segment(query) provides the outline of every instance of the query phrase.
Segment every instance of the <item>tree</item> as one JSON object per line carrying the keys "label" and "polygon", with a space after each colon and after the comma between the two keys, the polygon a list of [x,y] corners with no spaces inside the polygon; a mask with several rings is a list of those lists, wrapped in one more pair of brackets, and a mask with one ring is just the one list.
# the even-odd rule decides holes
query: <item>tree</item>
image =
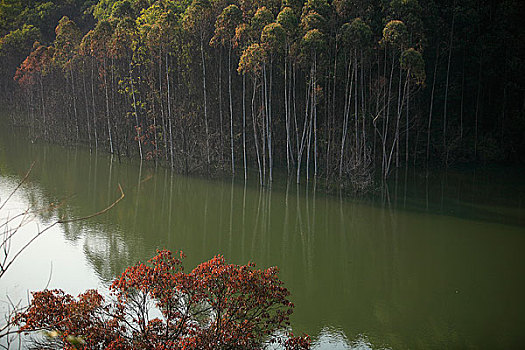
{"label": "tree", "polygon": [[[291,141],[291,127],[292,115],[291,90],[292,90],[289,76],[292,71],[291,54],[291,46],[296,38],[299,22],[297,17],[291,7],[285,7],[279,12],[276,22],[281,25],[285,33],[284,68],[284,95],[286,134],[286,141],[287,169],[289,175],[291,168],[290,163],[295,163],[293,154],[293,144]],[[295,92],[295,87],[292,88]]]}
{"label": "tree", "polygon": [[407,71],[405,95],[406,101],[406,124],[405,141],[406,139],[405,148],[405,167],[408,167],[409,147],[409,104],[411,92],[410,91],[410,82],[413,81],[418,85],[424,84],[426,78],[425,63],[421,53],[412,48],[410,48],[402,53],[400,60],[401,68]]}
{"label": "tree", "polygon": [[402,21],[396,20],[392,20],[386,24],[383,30],[383,36],[380,42],[385,46],[385,50],[390,47],[392,60],[390,74],[388,92],[386,98],[386,123],[382,137],[383,145],[383,159],[382,166],[384,179],[389,175],[394,149],[397,149],[396,156],[396,166],[398,165],[399,153],[399,133],[400,121],[402,109],[401,99],[402,91],[402,83],[401,66],[399,65],[397,110],[397,115],[393,140],[389,151],[386,147],[388,140],[388,134],[391,95],[393,75],[395,66],[395,59],[403,50],[407,44],[409,35],[405,25]]}
{"label": "tree", "polygon": [[[112,299],[107,300],[95,290],[88,291],[75,298],[59,290],[47,290],[33,293],[33,298],[28,309],[16,316],[16,321],[24,332],[46,330],[50,336],[42,345],[69,348],[75,348],[75,344],[81,343],[84,348],[137,349],[261,349],[270,344],[278,342],[290,349],[309,349],[308,337],[280,337],[276,332],[286,330],[294,306],[288,299],[289,293],[277,276],[278,269],[274,267],[258,271],[253,263],[242,265],[227,264],[222,256],[217,256],[209,261],[199,265],[189,273],[185,273],[182,261],[185,255],[180,252],[175,255],[163,249],[146,264],[140,263],[127,269],[121,276],[113,281],[111,288]],[[160,312],[161,317],[149,318],[153,309]]]}
{"label": "tree", "polygon": [[[119,183],[120,197],[104,209],[92,214],[82,217],[70,218],[60,217],[47,222],[43,228],[39,228],[31,235],[26,240],[22,240],[19,245],[13,246],[12,242],[24,227],[33,221],[36,214],[52,213],[59,208],[63,203],[56,204],[52,203],[48,206],[40,208],[32,206],[13,215],[12,213],[0,222],[0,228],[5,232],[0,242],[0,282],[4,275],[31,244],[54,227],[61,224],[67,224],[73,222],[83,221],[106,213],[119,203],[124,197],[124,193]],[[5,323],[0,324],[0,340],[2,340],[2,347],[8,348],[11,341],[11,335],[20,334],[20,330],[15,328],[17,321],[18,314],[28,312],[29,308],[21,306],[19,302],[16,304],[12,303],[8,306],[13,309],[9,310],[5,317]],[[0,215],[6,207],[11,199],[28,180],[35,163],[34,161],[25,175],[7,197],[0,202]],[[52,310],[46,310],[51,314]]]}
{"label": "tree", "polygon": [[[263,183],[263,171],[261,167],[261,158],[259,150],[259,144],[257,132],[257,128],[255,108],[254,102],[255,100],[257,83],[259,82],[264,62],[266,59],[266,54],[263,48],[258,43],[254,43],[244,49],[239,61],[239,65],[237,71],[243,75],[248,74],[251,76],[252,80],[253,90],[251,102],[251,112],[253,124],[253,132],[259,175],[259,181],[262,186]],[[264,153],[263,155],[263,161],[264,159]]]}
{"label": "tree", "polygon": [[77,143],[80,138],[80,127],[78,115],[77,104],[76,82],[73,70],[73,63],[72,61],[78,52],[82,36],[81,32],[74,22],[70,20],[66,15],[59,22],[55,30],[56,34],[56,38],[54,42],[54,60],[66,73],[66,78],[69,74],[69,78],[71,87],[71,98],[73,101],[74,117],[75,121],[76,137]]}
{"label": "tree", "polygon": [[273,22],[265,26],[261,34],[261,44],[266,51],[269,58],[269,83],[268,81],[266,71],[266,64],[263,65],[263,75],[264,79],[266,128],[269,162],[269,178],[272,182],[273,172],[273,157],[272,138],[273,130],[272,109],[273,65],[274,57],[283,53],[286,34],[284,30],[280,24]]}
{"label": "tree", "polygon": [[198,38],[200,46],[203,87],[203,94],[204,114],[206,134],[206,151],[207,167],[209,172],[211,163],[210,158],[209,134],[208,117],[207,92],[206,81],[206,64],[204,50],[204,43],[207,36],[208,26],[211,16],[211,3],[207,0],[194,0],[190,6],[188,7],[184,16],[184,25],[187,30],[192,33]]}
{"label": "tree", "polygon": [[[231,58],[235,35],[236,28],[242,22],[242,12],[237,5],[233,4],[223,9],[222,13],[217,18],[215,25],[215,35],[211,40],[211,44],[216,46],[219,41],[223,46],[226,45],[228,49],[228,82],[229,100],[230,122],[230,137],[231,159],[231,164],[232,174],[235,174],[234,144],[233,119],[232,85]],[[245,172],[245,178],[246,176],[246,170]]]}
{"label": "tree", "polygon": [[[355,187],[357,177],[371,185],[376,170],[384,180],[404,161],[407,166],[412,155],[413,165],[421,158],[441,160],[444,165],[459,161],[488,160],[483,145],[494,144],[505,160],[521,159],[523,124],[523,50],[522,1],[510,0],[493,3],[394,0],[374,2],[362,0],[295,0],[185,1],[101,0],[92,2],[56,2],[8,0],[0,4],[0,99],[12,111],[13,122],[30,124],[33,136],[64,142],[106,144],[108,151],[166,162],[177,171],[210,173],[224,168],[224,128],[229,129],[230,174],[235,173],[241,142],[237,142],[235,111],[242,105],[242,152],[246,179],[252,156],[259,166],[263,184],[275,168],[286,165],[288,172],[306,170],[306,177],[319,176]],[[420,84],[413,70],[401,65],[402,54],[413,47],[433,72],[431,85]],[[52,58],[41,71],[30,73],[31,47],[36,39],[47,49]],[[239,78],[233,73],[237,58],[246,53],[244,66],[262,50],[260,72],[243,70]],[[246,89],[252,91],[254,131],[246,130]],[[33,77],[33,84],[20,84],[14,89],[11,79],[18,67]],[[223,74],[227,69],[229,118],[223,119]],[[311,51],[304,37],[322,35],[323,48]],[[420,111],[430,105],[428,117],[423,118]],[[418,140],[427,139],[426,153]],[[86,33],[77,47],[79,33]],[[222,53],[227,51],[227,63]]]}

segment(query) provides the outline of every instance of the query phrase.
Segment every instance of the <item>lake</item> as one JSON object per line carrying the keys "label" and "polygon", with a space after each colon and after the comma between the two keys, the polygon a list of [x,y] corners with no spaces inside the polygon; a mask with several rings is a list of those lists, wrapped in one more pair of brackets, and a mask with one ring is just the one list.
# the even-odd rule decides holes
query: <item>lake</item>
{"label": "lake", "polygon": [[23,227],[13,243],[13,248],[58,217],[75,218],[98,212],[119,197],[118,184],[122,185],[126,198],[108,213],[88,220],[55,226],[40,237],[25,251],[0,282],[0,297],[3,313],[7,308],[7,294],[13,300],[26,300],[29,290],[58,287],[76,295],[88,288],[106,289],[112,279],[129,266],[152,257],[157,249],[183,250],[187,256],[185,264],[187,270],[220,253],[231,263],[243,264],[253,260],[259,267],[277,266],[296,306],[292,319],[294,333],[310,333],[315,349],[519,348],[525,345],[525,170],[495,167],[483,170],[466,168],[427,173],[419,171],[399,172],[383,189],[366,196],[354,197],[317,191],[318,184],[298,185],[278,176],[271,188],[260,188],[255,173],[246,185],[242,179],[207,179],[178,175],[163,167],[114,157],[108,154],[27,141],[20,131],[5,128],[0,134],[0,201],[5,200],[35,160],[29,180],[14,196],[0,214],[4,218],[28,208],[48,208],[51,203],[62,203],[53,210],[38,212],[32,222]]}

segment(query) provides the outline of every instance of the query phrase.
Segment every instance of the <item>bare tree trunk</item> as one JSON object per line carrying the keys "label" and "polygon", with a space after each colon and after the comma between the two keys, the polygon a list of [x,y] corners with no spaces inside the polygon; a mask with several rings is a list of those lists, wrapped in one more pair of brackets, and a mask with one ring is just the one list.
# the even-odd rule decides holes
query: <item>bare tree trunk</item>
{"label": "bare tree trunk", "polygon": [[246,78],[244,74],[243,75],[243,89],[242,94],[243,116],[243,152],[244,174],[244,178],[246,182],[247,176],[247,168],[246,147],[246,110],[245,106],[246,94]]}
{"label": "bare tree trunk", "polygon": [[75,82],[72,68],[72,64],[70,62],[70,72],[72,89],[73,97],[73,104],[76,127],[76,135],[77,143],[79,140],[79,123],[77,109],[76,101],[77,95],[76,97]]}
{"label": "bare tree trunk", "polygon": [[111,129],[110,117],[109,102],[108,92],[107,83],[107,73],[106,60],[105,57],[103,61],[104,65],[104,86],[105,90],[106,110],[107,124],[109,141],[110,147],[110,153],[112,154],[114,153],[113,148],[113,143]]}
{"label": "bare tree trunk", "polygon": [[475,133],[474,152],[474,156],[476,159],[477,155],[478,131],[479,110],[480,106],[481,88],[482,66],[483,51],[482,53],[481,51],[480,58],[479,71],[478,78],[478,82],[477,97],[476,101],[475,120]]}
{"label": "bare tree trunk", "polygon": [[436,48],[435,67],[434,65],[433,79],[431,95],[430,106],[428,122],[427,133],[427,141],[426,160],[426,164],[428,168],[429,156],[430,145],[431,135],[431,127],[433,110],[434,100],[435,85],[436,81],[437,70],[439,58],[439,43],[438,43]]}
{"label": "bare tree trunk", "polygon": [[337,93],[337,53],[338,49],[337,44],[337,40],[335,44],[334,57],[333,80],[333,87],[331,109],[331,113],[330,117],[331,119],[329,124],[328,137],[326,157],[326,170],[327,172],[326,177],[329,178],[330,174],[331,147],[332,140],[335,138],[334,131],[333,129],[335,124],[336,103],[337,99],[336,100]]}
{"label": "bare tree trunk", "polygon": [[267,78],[266,65],[263,65],[264,93],[264,105],[266,125],[266,132],[268,155],[269,182],[273,181],[272,180],[272,169],[273,165],[272,152],[273,154],[272,145],[272,141],[271,118],[271,102],[272,80],[272,68],[273,66],[272,59],[270,59],[270,81],[268,85]]}
{"label": "bare tree trunk", "polygon": [[39,80],[40,85],[41,99],[41,110],[43,121],[44,132],[44,136],[48,137],[47,136],[47,125],[45,109],[44,94],[43,82],[43,78],[41,74]]}
{"label": "bare tree trunk", "polygon": [[167,143],[168,143],[166,130],[167,128],[166,120],[165,116],[163,100],[164,100],[162,85],[162,51],[159,52],[158,69],[159,91],[159,104],[161,113],[162,133],[162,137],[164,152],[164,157],[167,162],[168,158]]}
{"label": "bare tree trunk", "polygon": [[137,103],[135,93],[132,70],[131,60],[130,58],[129,67],[129,75],[132,94],[133,104],[136,126],[135,125],[136,130],[136,134],[139,151],[140,158],[141,160],[143,159],[142,148],[140,132],[140,127],[138,117]]}
{"label": "bare tree trunk", "polygon": [[399,72],[398,93],[397,118],[395,132],[396,146],[396,168],[399,167],[399,148],[400,128],[400,121],[402,113],[402,106],[404,99],[403,101],[402,94],[402,68],[400,64],[399,67]]}
{"label": "bare tree trunk", "polygon": [[262,153],[263,175],[263,183],[266,183],[266,158],[267,140],[266,129],[267,131],[266,122],[267,117],[266,94],[265,70],[264,64],[263,65],[263,75],[261,79],[261,99],[260,97],[262,120],[261,136],[262,144]]}
{"label": "bare tree trunk", "polygon": [[91,62],[91,93],[92,97],[93,117],[94,134],[95,142],[95,149],[98,150],[98,136],[97,132],[96,115],[95,99],[94,86],[94,60],[92,57]]}
{"label": "bare tree trunk", "polygon": [[[392,144],[392,148],[391,148],[387,163],[386,172],[386,174],[388,174],[391,164],[392,158],[394,151],[395,148],[397,154],[399,151],[399,134],[401,114],[402,112],[403,106],[405,99],[408,82],[408,72],[407,75],[404,86],[402,90],[403,91],[402,96],[400,99],[401,103],[398,107],[398,113],[396,123],[396,134]],[[402,80],[402,76],[400,74],[400,80]]]}
{"label": "bare tree trunk", "polygon": [[87,92],[85,78],[85,72],[86,74],[85,67],[85,61],[83,58],[82,63],[83,69],[82,80],[83,84],[84,100],[86,112],[86,123],[89,143],[90,151],[92,147],[91,132],[89,117],[89,110]]}
{"label": "bare tree trunk", "polygon": [[352,66],[352,60],[350,60],[347,66],[347,73],[345,97],[345,103],[343,121],[342,136],[341,143],[339,171],[339,180],[342,180],[343,167],[344,157],[344,151],[347,134],[348,128],[349,115],[352,92],[353,85],[354,79],[354,69]]}
{"label": "bare tree trunk", "polygon": [[386,122],[384,130],[383,141],[383,155],[384,163],[383,178],[386,179],[388,175],[389,169],[389,164],[386,148],[388,132],[389,123],[390,107],[390,99],[392,87],[392,82],[394,69],[395,55],[396,54],[392,53],[392,59],[390,75],[388,91],[386,107]]}
{"label": "bare tree trunk", "polygon": [[257,160],[259,173],[259,180],[261,187],[263,184],[263,179],[261,167],[261,162],[259,148],[257,133],[256,118],[255,108],[256,86],[257,84],[255,76],[252,81],[253,81],[253,91],[251,103],[251,110],[253,126],[254,136],[254,140],[256,151]]}
{"label": "bare tree trunk", "polygon": [[[314,100],[313,96],[315,87],[314,86],[314,82],[315,78],[313,77],[312,76],[311,82],[312,86],[310,89],[310,96],[309,94],[310,106],[308,128],[308,134],[307,132],[308,137],[307,142],[307,151],[306,172],[306,180],[308,183],[309,179],[309,175],[310,155],[311,145],[312,127],[313,111],[315,107],[314,104]],[[313,73],[313,69],[312,67],[312,71]]]}
{"label": "bare tree trunk", "polygon": [[217,66],[218,74],[218,80],[217,87],[218,85],[219,109],[219,115],[220,135],[220,156],[221,168],[224,169],[224,139],[223,124],[223,120],[222,87],[222,46],[219,49],[219,58]]}
{"label": "bare tree trunk", "polygon": [[288,176],[290,173],[290,136],[290,128],[289,121],[290,117],[289,114],[289,108],[287,92],[288,92],[287,63],[287,59],[285,55],[284,60],[284,100],[285,114],[286,140],[286,146],[287,166],[287,170]]}
{"label": "bare tree trunk", "polygon": [[464,96],[465,76],[465,64],[466,48],[463,53],[462,75],[462,77],[461,96],[460,109],[460,140],[462,140],[463,134],[463,125],[464,105]]}
{"label": "bare tree trunk", "polygon": [[354,95],[355,93],[354,102],[354,135],[355,139],[354,162],[355,167],[359,162],[359,156],[360,152],[359,150],[358,123],[358,119],[359,115],[358,110],[359,103],[358,98],[358,70],[357,51],[358,50],[354,49],[354,74],[355,86]]}
{"label": "bare tree trunk", "polygon": [[207,110],[207,104],[206,81],[206,73],[204,51],[204,43],[203,45],[204,38],[202,34],[201,37],[200,44],[201,58],[203,78],[203,88],[204,110],[205,123],[206,139],[206,152],[207,162],[208,172],[210,169],[210,160],[209,137],[208,117]]}
{"label": "bare tree trunk", "polygon": [[172,122],[171,107],[170,86],[169,67],[168,58],[168,54],[166,50],[165,57],[166,70],[167,92],[167,105],[169,129],[170,145],[170,164],[172,169],[174,166],[174,156],[173,151],[174,153],[173,143]]}
{"label": "bare tree trunk", "polygon": [[229,95],[229,99],[230,121],[230,134],[231,156],[231,160],[232,174],[235,174],[235,170],[234,149],[234,143],[233,120],[233,110],[231,82],[231,44],[229,45],[228,58],[228,72],[229,74],[228,79]]}
{"label": "bare tree trunk", "polygon": [[314,76],[313,99],[313,122],[314,144],[314,177],[317,177],[318,168],[317,165],[318,150],[317,137],[317,81],[317,60],[315,55],[314,57]]}
{"label": "bare tree trunk", "polygon": [[446,138],[447,130],[447,109],[448,97],[449,79],[450,67],[452,50],[455,19],[455,13],[453,13],[452,24],[451,28],[449,46],[449,50],[447,66],[446,82],[445,89],[444,107],[443,122],[443,144],[445,155],[448,154]]}
{"label": "bare tree trunk", "polygon": [[361,149],[363,153],[362,154],[363,161],[366,157],[366,106],[365,97],[364,74],[364,65],[363,52],[362,48],[360,53],[361,63],[361,82],[360,86],[361,96],[361,106],[362,126]]}
{"label": "bare tree trunk", "polygon": [[[305,113],[303,129],[300,144],[298,142],[297,153],[297,164],[296,181],[299,185],[300,179],[301,161],[305,145],[306,136],[307,136],[308,123],[309,117],[308,119],[309,112],[310,102],[309,104],[311,93],[311,86],[312,88],[311,80],[314,78],[310,74],[310,80],[308,84],[308,88],[306,93],[305,104],[306,102],[305,109]],[[298,126],[296,124],[297,131],[298,135]]]}
{"label": "bare tree trunk", "polygon": [[407,73],[407,91],[406,98],[407,102],[406,107],[406,133],[405,156],[405,168],[409,167],[408,166],[409,152],[409,110],[410,90],[410,83],[409,79],[410,73]]}
{"label": "bare tree trunk", "polygon": [[[293,106],[293,117],[295,128],[296,150],[298,154],[299,152],[299,128],[297,120],[297,116],[296,95],[296,68],[295,63],[291,66],[292,68],[292,84]],[[298,158],[297,161],[296,166],[300,166],[300,162]]]}

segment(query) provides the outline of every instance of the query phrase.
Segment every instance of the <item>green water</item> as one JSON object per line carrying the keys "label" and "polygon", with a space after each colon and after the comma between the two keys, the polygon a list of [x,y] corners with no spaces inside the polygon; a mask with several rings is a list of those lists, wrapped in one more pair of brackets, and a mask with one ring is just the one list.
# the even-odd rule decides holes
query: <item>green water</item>
{"label": "green water", "polygon": [[[461,169],[444,173],[419,173],[400,174],[382,191],[364,198],[352,198],[316,192],[313,187],[276,180],[271,189],[258,187],[255,182],[226,179],[209,180],[172,174],[168,169],[126,160],[121,163],[107,154],[94,154],[85,149],[71,149],[41,143],[31,144],[18,131],[3,130],[0,140],[0,199],[5,199],[32,162],[36,162],[29,181],[13,198],[0,216],[31,206],[41,207],[63,201],[63,205],[52,213],[41,213],[33,224],[43,227],[57,217],[80,217],[102,209],[118,197],[118,183],[124,188],[125,199],[107,214],[89,220],[55,227],[35,242],[0,281],[0,299],[5,302],[7,293],[13,298],[24,299],[28,290],[60,287],[76,294],[87,288],[103,288],[127,266],[151,257],[157,248],[180,249],[187,254],[186,265],[188,269],[217,254],[223,254],[230,262],[242,264],[251,260],[261,267],[277,265],[296,306],[292,320],[294,332],[311,334],[316,349],[497,348],[511,349],[525,346],[525,181],[522,170],[501,169],[481,170]],[[21,235],[31,235],[31,225]]]}

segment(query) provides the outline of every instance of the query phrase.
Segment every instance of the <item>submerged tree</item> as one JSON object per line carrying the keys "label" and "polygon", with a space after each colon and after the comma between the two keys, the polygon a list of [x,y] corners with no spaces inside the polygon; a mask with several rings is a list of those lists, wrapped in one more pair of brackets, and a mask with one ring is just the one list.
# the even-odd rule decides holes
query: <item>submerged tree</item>
{"label": "submerged tree", "polygon": [[[286,167],[289,175],[295,170],[296,180],[324,177],[328,180],[353,185],[370,184],[376,173],[384,179],[403,165],[416,164],[421,159],[438,164],[484,159],[497,153],[516,160],[521,153],[512,145],[521,144],[524,77],[520,53],[524,32],[517,12],[525,6],[515,0],[506,0],[491,7],[455,2],[445,4],[412,0],[396,0],[379,3],[349,0],[269,1],[174,1],[100,0],[83,16],[73,13],[62,19],[51,3],[26,4],[28,18],[37,18],[24,26],[0,20],[0,72],[17,72],[18,88],[14,89],[11,81],[0,78],[1,87],[11,107],[17,109],[18,121],[30,124],[33,138],[40,137],[60,142],[85,143],[109,152],[167,162],[171,167],[187,172],[236,172],[242,151],[245,180],[250,167],[258,167],[261,183],[271,182],[275,167]],[[433,70],[432,84],[422,84],[423,78],[407,60],[409,54],[420,55],[426,68],[419,71]],[[30,50],[36,38],[44,46],[37,53]],[[10,10],[1,15],[22,21],[7,4]],[[253,128],[246,128],[250,104]],[[229,157],[224,157],[224,142],[229,139]],[[231,69],[244,56],[241,70]],[[53,19],[43,28],[42,18]],[[496,151],[485,152],[491,144]]]}

